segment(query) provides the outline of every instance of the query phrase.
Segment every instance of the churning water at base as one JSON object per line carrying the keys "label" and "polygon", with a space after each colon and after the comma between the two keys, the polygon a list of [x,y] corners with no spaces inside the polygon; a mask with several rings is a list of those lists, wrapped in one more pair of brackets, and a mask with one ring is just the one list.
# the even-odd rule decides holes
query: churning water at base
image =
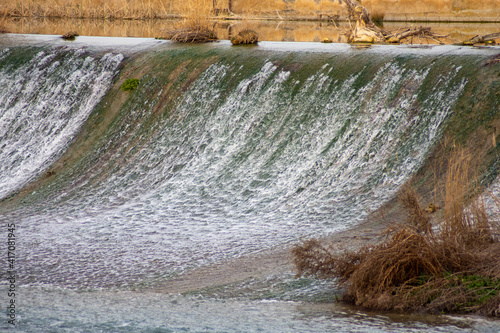
{"label": "churning water at base", "polygon": [[[167,315],[159,315],[155,305],[146,304],[129,321],[120,319],[129,308],[121,305],[142,298],[126,290],[153,285],[191,269],[297,241],[302,237],[327,234],[350,227],[395,195],[401,185],[416,171],[441,134],[444,124],[462,97],[479,63],[493,54],[489,51],[460,51],[451,47],[419,50],[388,48],[386,52],[344,48],[298,50],[278,44],[243,50],[223,45],[181,46],[164,43],[144,51],[130,55],[84,47],[30,46],[3,48],[0,60],[0,127],[2,131],[1,172],[2,221],[15,221],[18,231],[18,282],[27,288],[24,295],[34,300],[25,304],[23,321],[32,329],[53,323],[56,328],[69,330],[114,331],[148,330],[162,325],[150,318],[167,320],[178,315],[179,325],[165,324],[164,331],[259,331],[261,322],[263,331],[308,331],[322,331],[346,324],[321,314],[317,318],[295,321],[296,305],[280,301],[268,311],[287,318],[284,324],[269,324],[260,318],[267,305],[236,301],[227,304],[203,300],[211,310],[194,310],[193,317],[183,316],[200,302],[187,299],[169,301],[168,296],[148,295],[182,306]],[[86,302],[67,303],[64,296],[75,292],[59,288],[92,291],[81,295],[101,301],[109,311],[104,320],[88,318],[97,309],[85,307]],[[197,325],[221,311],[238,311],[239,306],[250,315],[240,323],[222,320],[207,326]],[[10,207],[8,198],[52,166],[41,185]],[[141,80],[137,90],[123,93],[118,86],[131,76]],[[57,298],[57,315],[50,315],[44,297]],[[72,319],[74,306],[84,308],[83,319]],[[396,331],[406,327],[393,326]]]}
{"label": "churning water at base", "polygon": [[23,308],[23,318],[20,324],[30,328],[24,332],[191,332],[354,332],[444,332],[448,333],[475,332],[498,332],[498,325],[493,321],[469,317],[447,316],[438,317],[412,315],[371,314],[335,304],[318,304],[264,300],[217,300],[150,293],[116,292],[102,292],[82,293],[66,290],[44,292],[35,288],[29,288],[25,294],[30,300],[30,305]]}

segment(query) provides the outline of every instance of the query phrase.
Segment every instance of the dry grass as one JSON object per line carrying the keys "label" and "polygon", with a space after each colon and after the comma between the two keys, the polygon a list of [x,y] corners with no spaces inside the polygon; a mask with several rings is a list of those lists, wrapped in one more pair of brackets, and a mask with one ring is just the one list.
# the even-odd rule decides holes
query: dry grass
{"label": "dry grass", "polygon": [[279,0],[262,1],[258,0],[241,0],[237,1],[233,1],[233,12],[240,13],[247,15],[264,15],[268,14],[275,15],[277,10],[279,12],[285,9],[286,5],[283,1]]}
{"label": "dry grass", "polygon": [[[73,18],[113,18],[144,19],[165,18],[177,15],[185,16],[189,14],[190,8],[194,8],[198,11],[203,12],[208,11],[212,16],[214,8],[213,0],[206,1],[201,0],[100,0],[21,0],[17,1],[7,1],[0,3],[0,15],[23,17],[50,17]],[[285,16],[292,13],[297,15],[316,16],[322,13],[327,14],[338,13],[341,7],[338,3],[329,1],[297,0],[287,3],[282,0],[261,1],[253,0],[232,0],[232,11],[240,14],[263,15],[280,15]],[[216,9],[223,12],[228,8],[228,1],[218,0]]]}
{"label": "dry grass", "polygon": [[6,2],[0,5],[0,14],[9,16],[24,17],[48,17],[71,18],[102,18],[111,19],[115,18],[136,19],[147,19],[166,18],[179,13],[178,7],[183,7],[187,1],[139,0],[52,0],[48,1],[44,0],[23,0],[19,1]]}
{"label": "dry grass", "polygon": [[481,197],[471,195],[476,187],[470,174],[470,155],[459,149],[450,161],[448,167],[445,188],[443,213],[433,233],[429,227],[429,218],[418,202],[418,198],[413,190],[405,188],[400,198],[409,216],[408,223],[401,224],[387,241],[371,248],[363,248],[358,251],[335,255],[316,240],[311,240],[295,247],[293,251],[295,265],[299,275],[314,275],[321,278],[336,277],[347,289],[341,300],[366,308],[376,310],[393,310],[438,313],[444,312],[477,313],[489,316],[500,316],[500,228],[495,221],[491,221]]}
{"label": "dry grass", "polygon": [[0,18],[0,33],[8,33],[10,32],[8,28],[7,27],[7,19],[5,16],[2,18]]}
{"label": "dry grass", "polygon": [[183,17],[182,21],[176,24],[174,28],[165,32],[165,38],[181,42],[201,42],[218,40],[214,25],[207,19],[212,15],[213,0],[173,0],[169,1],[157,0],[106,0],[53,0],[49,1],[41,0],[21,0],[0,5],[0,12],[5,17],[38,17],[112,19],[118,18],[131,19],[151,19],[175,17]]}
{"label": "dry grass", "polygon": [[328,1],[298,0],[286,2],[282,0],[261,1],[257,0],[233,0],[233,12],[252,15],[281,15],[284,19],[287,15],[308,16],[317,16],[320,14],[328,14],[330,15],[337,14],[343,10],[341,5],[336,1]]}
{"label": "dry grass", "polygon": [[9,31],[5,25],[1,22],[0,23],[0,33],[9,33]]}
{"label": "dry grass", "polygon": [[413,228],[416,232],[421,233],[430,233],[432,232],[430,220],[430,217],[427,211],[420,206],[418,197],[415,191],[411,187],[407,186],[399,193],[399,199],[408,214],[408,218],[405,224]]}

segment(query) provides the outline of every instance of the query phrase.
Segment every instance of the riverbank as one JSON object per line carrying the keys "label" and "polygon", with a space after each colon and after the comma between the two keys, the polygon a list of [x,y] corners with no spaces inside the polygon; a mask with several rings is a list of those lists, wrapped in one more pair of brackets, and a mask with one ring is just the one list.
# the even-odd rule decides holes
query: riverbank
{"label": "riverbank", "polygon": [[[113,20],[91,19],[62,19],[40,18],[5,18],[1,24],[5,31],[18,34],[62,35],[70,31],[76,31],[82,36],[132,37],[153,38],[161,35],[163,31],[171,29],[177,20]],[[236,20],[214,21],[219,39],[228,40],[239,27],[245,25],[258,32],[261,41],[285,41],[308,42],[320,42],[327,38],[334,42],[346,42],[345,38],[333,24],[322,21],[284,21],[262,20],[244,21]],[[485,35],[500,31],[500,23],[414,23],[384,22],[383,27],[388,30],[394,30],[400,28],[419,26],[425,24],[431,27],[434,32],[450,37],[442,41],[449,44],[469,39],[477,35]],[[432,41],[422,39],[415,37],[413,43],[418,44],[426,44]],[[339,26],[344,28],[344,23]]]}
{"label": "riverbank", "polygon": [[[345,8],[337,1],[324,1],[300,0],[290,1],[272,0],[264,3],[253,0],[232,0],[220,1],[198,0],[181,1],[175,0],[167,2],[156,0],[111,1],[87,0],[76,0],[62,1],[56,0],[49,2],[38,0],[23,0],[14,2],[7,2],[0,5],[0,13],[2,17],[30,17],[124,19],[152,19],[159,18],[163,19],[183,16],[194,11],[217,17],[217,19],[232,18],[286,20],[317,20],[334,18],[338,20],[346,20],[347,16]],[[454,1],[450,0],[417,2],[408,0],[364,0],[363,4],[371,14],[385,21],[414,22],[500,22],[500,10],[496,0],[466,0]]]}

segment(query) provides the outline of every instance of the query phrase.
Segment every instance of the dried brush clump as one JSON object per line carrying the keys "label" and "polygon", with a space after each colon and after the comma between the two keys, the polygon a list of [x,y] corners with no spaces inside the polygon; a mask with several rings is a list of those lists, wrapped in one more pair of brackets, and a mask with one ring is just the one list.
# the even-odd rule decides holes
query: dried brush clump
{"label": "dried brush clump", "polygon": [[184,14],[184,19],[178,23],[171,29],[164,31],[163,36],[159,37],[161,39],[168,39],[175,42],[188,43],[204,43],[217,41],[218,39],[214,23],[209,20],[210,12],[211,7],[206,4],[207,0],[187,0],[177,9]]}
{"label": "dried brush clump", "polygon": [[249,29],[245,29],[245,30],[240,31],[237,35],[231,38],[231,43],[234,45],[244,45],[257,44],[258,42],[259,37],[258,33],[253,30]]}
{"label": "dried brush clump", "polygon": [[436,224],[433,231],[430,226],[430,220],[420,205],[415,192],[408,188],[404,189],[400,199],[409,216],[408,223],[401,224],[385,242],[370,248],[364,247],[359,250],[338,255],[315,239],[307,241],[293,249],[294,262],[299,275],[312,275],[322,278],[338,278],[339,283],[346,288],[340,300],[373,310],[382,310],[411,311],[431,313],[475,313],[487,316],[500,317],[500,241],[500,227],[492,221],[480,197],[470,198],[471,183],[468,176],[470,156],[460,151],[449,164],[445,187],[444,210],[441,220]]}
{"label": "dried brush clump", "polygon": [[160,37],[163,39],[168,39],[175,42],[188,43],[200,43],[213,42],[218,40],[218,38],[215,30],[208,27],[204,25],[195,26],[185,27],[165,31],[164,36]]}
{"label": "dried brush clump", "polygon": [[75,40],[75,37],[77,37],[80,35],[75,31],[72,31],[68,32],[61,36],[62,39],[69,40]]}

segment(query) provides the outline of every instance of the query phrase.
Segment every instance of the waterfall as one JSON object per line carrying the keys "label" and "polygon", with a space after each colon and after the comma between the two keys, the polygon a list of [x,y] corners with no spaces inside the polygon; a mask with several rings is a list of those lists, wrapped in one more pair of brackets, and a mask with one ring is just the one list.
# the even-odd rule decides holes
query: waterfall
{"label": "waterfall", "polygon": [[48,166],[55,161],[65,150],[96,105],[105,94],[124,56],[110,53],[98,57],[92,56],[82,50],[26,48],[4,48],[0,54],[0,136],[0,199],[41,175]]}
{"label": "waterfall", "polygon": [[[38,47],[4,48],[0,54],[0,195],[5,198],[41,176],[64,155],[59,171],[13,206],[3,205],[2,219],[15,220],[22,230],[20,269],[22,282],[61,285],[77,288],[127,286],[164,279],[189,269],[298,241],[302,237],[324,235],[353,226],[390,199],[418,169],[438,141],[449,118],[455,113],[457,104],[470,92],[469,82],[481,62],[491,54],[480,50],[454,54],[447,48],[417,50],[388,47],[387,51],[338,48],[316,51],[284,50],[284,46],[255,48],[244,51],[223,45],[178,46],[168,43],[129,57],[109,51],[93,52],[85,49]],[[137,89],[126,93],[118,88],[127,77],[141,80]]]}

